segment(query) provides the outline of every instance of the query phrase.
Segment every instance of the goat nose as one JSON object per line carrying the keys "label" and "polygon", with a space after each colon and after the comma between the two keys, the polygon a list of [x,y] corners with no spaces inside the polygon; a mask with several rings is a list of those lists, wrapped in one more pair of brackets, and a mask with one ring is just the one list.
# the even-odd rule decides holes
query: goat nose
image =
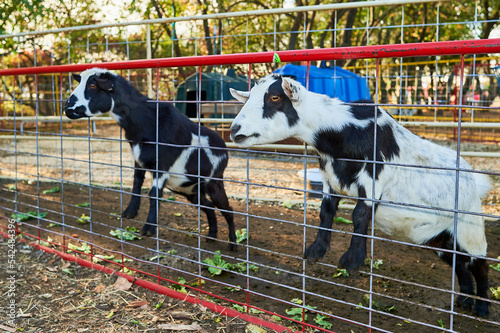
{"label": "goat nose", "polygon": [[73,106],[70,102],[69,99],[65,102],[64,107],[64,109],[67,110]]}
{"label": "goat nose", "polygon": [[230,129],[231,136],[234,137],[236,136],[237,132],[241,129],[241,125],[237,124],[233,124]]}

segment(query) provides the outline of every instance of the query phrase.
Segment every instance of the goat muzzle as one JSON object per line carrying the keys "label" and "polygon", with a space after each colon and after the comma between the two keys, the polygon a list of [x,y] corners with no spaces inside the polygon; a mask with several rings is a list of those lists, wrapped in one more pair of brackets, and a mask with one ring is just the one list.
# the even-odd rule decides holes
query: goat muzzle
{"label": "goat muzzle", "polygon": [[80,106],[75,108],[70,108],[66,107],[65,109],[65,113],[68,118],[73,119],[78,119],[86,116],[85,113],[86,109],[84,106]]}

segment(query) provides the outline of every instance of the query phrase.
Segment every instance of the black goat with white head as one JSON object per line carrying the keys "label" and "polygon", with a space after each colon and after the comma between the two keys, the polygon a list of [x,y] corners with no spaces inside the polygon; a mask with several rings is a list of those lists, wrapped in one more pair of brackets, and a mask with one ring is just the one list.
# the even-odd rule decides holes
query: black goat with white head
{"label": "black goat with white head", "polygon": [[[340,258],[340,266],[352,271],[363,265],[366,254],[366,237],[373,215],[377,227],[386,233],[405,241],[433,246],[445,251],[438,251],[438,255],[451,266],[453,260],[454,234],[457,241],[456,273],[459,281],[461,294],[457,299],[457,305],[470,310],[475,303],[468,295],[474,295],[473,275],[476,281],[478,297],[487,298],[487,284],[488,266],[485,259],[487,247],[483,217],[479,216],[481,212],[480,197],[488,191],[490,184],[488,178],[482,174],[460,171],[457,179],[456,163],[457,157],[456,152],[418,137],[397,123],[386,111],[369,101],[361,101],[351,106],[335,99],[308,91],[295,80],[277,75],[263,77],[249,92],[231,91],[234,97],[245,104],[231,126],[231,139],[241,147],[274,142],[290,137],[295,137],[315,147],[319,154],[324,193],[320,215],[320,227],[315,242],[307,248],[304,255],[309,261],[314,262],[324,256],[330,244],[333,219],[336,213],[341,194],[359,199],[353,213],[354,233],[349,248]],[[473,310],[475,314],[482,316],[488,314],[489,301],[477,299]],[[459,184],[458,209],[458,223],[456,232],[454,227],[456,187],[457,180]],[[460,159],[460,170],[471,169],[466,160]]]}
{"label": "black goat with white head", "polygon": [[[153,185],[149,193],[150,207],[146,223],[141,232],[146,236],[156,235],[157,215],[157,199],[163,195],[163,190],[165,186],[175,193],[182,194],[192,203],[201,205],[201,209],[206,213],[209,226],[209,238],[217,238],[217,223],[214,207],[220,208],[229,226],[230,248],[234,250],[236,240],[232,209],[229,204],[222,180],[228,159],[225,143],[219,135],[204,126],[199,127],[170,104],[153,102],[143,95],[124,78],[105,69],[94,68],[73,76],[79,83],[67,101],[65,107],[65,114],[72,119],[96,116],[108,112],[124,130],[126,139],[130,142],[135,162],[133,194],[129,204],[121,216],[133,219],[138,213],[140,205],[140,194],[146,171],[150,171],[153,176]],[[202,177],[198,181],[198,174]],[[207,193],[211,200],[206,197]]]}

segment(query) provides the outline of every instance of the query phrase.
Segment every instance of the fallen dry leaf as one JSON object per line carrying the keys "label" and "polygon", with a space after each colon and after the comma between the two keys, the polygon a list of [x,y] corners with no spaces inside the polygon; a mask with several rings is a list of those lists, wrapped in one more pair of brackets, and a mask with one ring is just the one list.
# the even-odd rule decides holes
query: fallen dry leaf
{"label": "fallen dry leaf", "polygon": [[18,314],[17,317],[33,317],[32,313],[25,313],[23,314]]}
{"label": "fallen dry leaf", "polygon": [[190,325],[180,324],[162,324],[158,325],[158,328],[161,329],[176,331],[197,331],[202,329],[203,328],[199,325],[195,324]]}
{"label": "fallen dry leaf", "polygon": [[193,319],[191,318],[195,315],[192,313],[190,313],[178,311],[173,311],[168,313],[173,317],[171,318],[178,319]]}
{"label": "fallen dry leaf", "polygon": [[103,303],[101,304],[97,304],[96,303],[95,308],[102,310],[109,310],[110,308],[111,307],[107,304]]}
{"label": "fallen dry leaf", "polygon": [[67,261],[63,261],[61,268],[64,269],[66,269],[70,267],[71,266],[71,262]]}
{"label": "fallen dry leaf", "polygon": [[4,330],[8,332],[16,332],[16,328],[14,328],[0,324],[0,329]]}
{"label": "fallen dry leaf", "polygon": [[102,284],[100,284],[94,288],[94,292],[100,293],[106,289],[106,286]]}
{"label": "fallen dry leaf", "polygon": [[127,306],[130,307],[141,307],[148,304],[149,303],[145,300],[138,300],[130,302]]}
{"label": "fallen dry leaf", "polygon": [[249,323],[245,328],[245,332],[248,333],[267,333],[267,330],[264,329],[254,324]]}
{"label": "fallen dry leaf", "polygon": [[123,277],[119,276],[121,277],[118,277],[114,285],[114,288],[119,290],[123,290],[124,291],[129,290],[132,285],[133,284]]}

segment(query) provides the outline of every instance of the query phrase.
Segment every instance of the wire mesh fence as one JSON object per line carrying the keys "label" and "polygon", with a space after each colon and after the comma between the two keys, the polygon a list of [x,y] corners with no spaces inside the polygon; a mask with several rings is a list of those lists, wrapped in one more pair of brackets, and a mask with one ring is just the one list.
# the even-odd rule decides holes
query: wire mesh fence
{"label": "wire mesh fence", "polygon": [[[483,319],[454,305],[458,297],[466,296],[455,281],[453,270],[432,253],[433,244],[420,245],[393,239],[373,226],[365,237],[370,244],[366,264],[357,272],[344,271],[337,265],[353,234],[351,213],[358,197],[342,196],[338,215],[332,227],[332,240],[326,256],[312,266],[304,258],[304,252],[320,228],[321,181],[314,177],[321,163],[315,149],[295,140],[248,149],[240,149],[230,142],[228,129],[240,105],[223,97],[228,84],[222,76],[233,69],[249,89],[263,73],[272,71],[274,52],[163,59],[159,65],[152,60],[135,62],[111,55],[112,46],[104,44],[108,56],[102,65],[125,77],[145,94],[150,94],[152,104],[173,104],[187,111],[193,107],[196,125],[211,128],[227,141],[228,165],[222,179],[230,200],[236,226],[238,251],[229,251],[229,232],[220,210],[215,210],[220,224],[216,242],[208,236],[209,226],[203,210],[213,208],[191,202],[178,193],[166,192],[154,209],[158,209],[158,232],[149,238],[140,234],[148,215],[148,202],[152,179],[147,179],[140,193],[142,207],[135,218],[121,217],[132,195],[134,158],[124,132],[110,118],[95,118],[69,122],[63,112],[64,103],[77,84],[68,73],[95,67],[90,57],[93,44],[87,38],[87,64],[63,66],[38,66],[1,71],[5,89],[2,98],[3,106],[11,105],[12,113],[4,113],[1,134],[1,226],[5,230],[9,222],[16,220],[16,232],[43,245],[159,284],[191,295],[210,300],[294,330],[311,331],[363,331],[371,329],[383,332],[406,331],[497,331],[500,325],[499,302],[495,297],[500,284],[498,253],[500,249],[499,222],[500,168],[496,140],[498,108],[492,98],[480,106],[487,94],[476,99],[476,83],[471,83],[471,99],[466,98],[467,80],[482,82],[474,66],[466,67],[466,59],[475,65],[486,53],[490,62],[500,51],[499,40],[466,42],[458,52],[455,45],[439,44],[384,47],[363,48],[347,48],[299,51],[276,51],[283,62],[304,61],[306,85],[310,82],[307,75],[312,62],[344,60],[353,57],[365,63],[349,69],[367,79],[372,99],[384,109],[395,110],[394,117],[418,133],[465,156],[474,169],[489,176],[495,186],[482,200],[483,213],[471,213],[429,204],[419,208],[479,215],[485,220],[490,270],[490,315]],[[461,65],[453,77],[445,73],[421,74],[427,67],[437,66],[445,55],[450,63]],[[263,36],[276,38],[288,32],[278,30],[269,33],[224,35],[220,38],[230,41],[237,37],[250,40]],[[204,83],[214,86],[214,80],[222,87],[213,99],[203,98]],[[424,81],[436,88],[419,100],[417,88]],[[188,89],[188,79],[181,81],[180,67],[193,74],[193,90]],[[452,28],[456,22],[438,22],[438,18],[428,26],[438,29]],[[396,25],[387,24],[384,29],[409,30],[412,25],[404,22]],[[402,71],[408,57],[412,58],[413,73]],[[216,76],[211,78],[201,75],[207,67],[215,68]],[[424,130],[415,120],[434,124],[431,130]],[[399,62],[395,72],[381,65]],[[375,28],[359,27],[359,31],[370,35]],[[437,124],[451,122],[447,134]],[[450,85],[439,91],[440,76]],[[153,140],[152,145],[176,147],[175,143],[166,144]],[[177,95],[183,82],[186,93],[181,99]],[[449,92],[458,84],[453,104]],[[423,115],[410,115],[413,109],[422,111]],[[130,40],[119,47],[134,47]],[[190,176],[202,181],[200,173]],[[449,250],[455,259],[459,251]],[[489,81],[491,74],[481,73]],[[389,84],[383,90],[384,77]],[[84,56],[85,52],[68,49]],[[334,34],[340,27],[328,30]]]}

